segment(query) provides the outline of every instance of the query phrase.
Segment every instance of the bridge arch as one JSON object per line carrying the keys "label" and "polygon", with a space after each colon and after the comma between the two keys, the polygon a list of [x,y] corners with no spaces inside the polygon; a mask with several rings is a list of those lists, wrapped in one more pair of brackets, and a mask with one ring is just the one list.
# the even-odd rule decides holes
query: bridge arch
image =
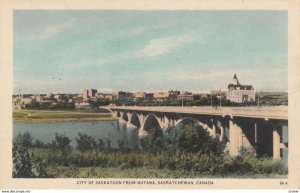
{"label": "bridge arch", "polygon": [[118,116],[116,117],[121,117],[121,115],[120,111],[117,111],[116,115]]}
{"label": "bridge arch", "polygon": [[153,133],[155,129],[162,129],[161,125],[159,121],[159,120],[160,119],[153,114],[151,113],[147,115],[145,119],[145,121],[143,127],[144,130],[150,133]]}
{"label": "bridge arch", "polygon": [[135,112],[133,113],[132,114],[129,122],[134,125],[138,127],[139,129],[141,126],[141,122],[137,113]]}
{"label": "bridge arch", "polygon": [[126,112],[123,112],[121,118],[126,121],[130,120],[129,119],[129,118]]}
{"label": "bridge arch", "polygon": [[195,123],[200,126],[204,129],[207,130],[212,136],[212,129],[210,128],[209,127],[207,124],[205,124],[198,120],[192,117],[186,117],[179,119],[175,124],[175,126],[179,125],[181,123],[185,124],[188,123]]}

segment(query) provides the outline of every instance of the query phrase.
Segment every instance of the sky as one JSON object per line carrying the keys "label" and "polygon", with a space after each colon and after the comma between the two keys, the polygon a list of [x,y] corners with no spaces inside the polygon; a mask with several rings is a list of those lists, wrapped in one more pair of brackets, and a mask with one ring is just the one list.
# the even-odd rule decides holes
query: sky
{"label": "sky", "polygon": [[253,85],[256,91],[288,91],[288,62],[287,55],[288,51],[287,12],[283,11],[136,11],[114,10],[14,10],[13,41],[14,93],[48,93],[80,93],[84,89],[95,88],[99,92],[130,91],[161,91],[174,90],[198,92],[203,92],[218,89],[225,90],[232,81],[235,72],[241,84]]}

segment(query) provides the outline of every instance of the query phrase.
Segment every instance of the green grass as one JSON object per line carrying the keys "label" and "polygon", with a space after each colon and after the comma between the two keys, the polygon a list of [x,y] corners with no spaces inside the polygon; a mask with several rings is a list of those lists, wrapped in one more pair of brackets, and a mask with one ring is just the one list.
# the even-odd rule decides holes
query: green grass
{"label": "green grass", "polygon": [[38,118],[36,119],[51,118],[86,118],[103,117],[111,117],[111,114],[103,113],[96,114],[94,113],[67,113],[63,112],[65,113],[44,113],[36,114],[28,116],[28,118],[34,118],[32,119]]}
{"label": "green grass", "polygon": [[13,114],[14,121],[65,121],[84,120],[88,121],[99,120],[109,120],[113,119],[111,114],[106,112],[107,111],[102,111],[96,112],[92,110],[88,110],[86,111],[82,110],[76,111],[78,110],[68,111],[59,111],[39,110],[22,110],[18,111],[14,111]]}
{"label": "green grass", "polygon": [[181,156],[175,155],[156,154],[151,154],[143,152],[128,152],[92,151],[82,152],[74,150],[67,154],[59,151],[52,151],[48,149],[38,148],[34,148],[29,151],[35,160],[44,160],[47,165],[46,170],[49,177],[66,177],[87,178],[85,177],[104,178],[198,178],[202,177],[211,178],[287,178],[287,168],[283,162],[279,160],[274,160],[270,158],[257,158],[253,157],[235,158],[210,157],[206,155],[199,156],[191,153],[185,153]]}
{"label": "green grass", "polygon": [[86,178],[190,178],[203,177],[207,177],[211,178],[213,176],[202,174],[198,174],[196,175],[190,172],[178,171],[171,170],[165,169],[159,169],[143,167],[130,169],[124,169],[120,167],[109,167],[105,168],[97,167],[85,167],[79,168],[72,166],[68,167],[62,166],[52,166],[48,167],[49,175],[61,178],[75,177]]}
{"label": "green grass", "polygon": [[286,178],[286,175],[272,174],[239,174],[217,175],[212,175],[204,172],[202,173],[189,172],[180,170],[160,169],[146,167],[130,168],[125,169],[121,167],[80,167],[80,168],[72,166],[60,166],[55,165],[47,167],[48,175],[53,177],[62,178],[149,178],[194,178],[250,178],[254,179],[277,178]]}
{"label": "green grass", "polygon": [[22,118],[28,115],[28,113],[24,112],[13,112],[13,117],[16,118]]}

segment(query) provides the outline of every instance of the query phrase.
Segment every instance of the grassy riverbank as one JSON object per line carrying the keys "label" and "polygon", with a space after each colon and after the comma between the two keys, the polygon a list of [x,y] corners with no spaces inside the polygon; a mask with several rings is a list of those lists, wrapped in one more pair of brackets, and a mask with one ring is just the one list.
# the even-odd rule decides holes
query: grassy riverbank
{"label": "grassy riverbank", "polygon": [[[13,146],[13,159],[14,169],[13,176],[18,178],[22,177],[51,178],[286,178],[288,173],[287,163],[281,160],[275,160],[269,157],[256,157],[250,152],[245,151],[242,156],[231,157],[226,153],[222,153],[222,143],[210,137],[206,131],[200,128],[193,128],[190,126],[184,126],[167,131],[171,133],[149,135],[140,141],[142,148],[130,149],[126,147],[126,142],[122,140],[118,140],[118,148],[112,147],[110,139],[101,139],[79,133],[76,139],[77,145],[75,149],[70,146],[71,140],[63,134],[57,134],[51,143],[46,144],[41,141],[35,139],[28,133],[18,135],[14,141]],[[194,138],[193,144],[188,143]]]}
{"label": "grassy riverbank", "polygon": [[79,178],[123,178],[167,178],[247,178],[258,179],[271,178],[276,179],[283,178],[287,178],[287,175],[271,174],[238,174],[218,175],[214,175],[207,173],[198,173],[186,171],[179,171],[167,169],[160,169],[143,167],[139,168],[127,168],[125,169],[121,167],[108,167],[104,168],[96,167],[90,167],[78,168],[70,166],[58,166],[52,167],[48,167],[49,174],[58,178],[68,178],[72,177]]}
{"label": "grassy riverbank", "polygon": [[90,110],[80,110],[56,111],[34,110],[18,110],[13,112],[13,120],[19,122],[56,122],[67,121],[65,122],[72,121],[105,121],[116,120],[109,112],[104,110],[99,112]]}
{"label": "grassy riverbank", "polygon": [[67,178],[287,178],[287,169],[283,163],[279,160],[274,160],[271,158],[256,158],[252,156],[238,157],[234,158],[228,157],[217,157],[205,155],[197,155],[190,153],[182,153],[182,155],[166,154],[154,154],[140,151],[136,152],[129,152],[93,151],[82,152],[74,150],[68,153],[41,148],[33,148],[29,151],[32,159],[33,165],[43,171],[44,177]]}

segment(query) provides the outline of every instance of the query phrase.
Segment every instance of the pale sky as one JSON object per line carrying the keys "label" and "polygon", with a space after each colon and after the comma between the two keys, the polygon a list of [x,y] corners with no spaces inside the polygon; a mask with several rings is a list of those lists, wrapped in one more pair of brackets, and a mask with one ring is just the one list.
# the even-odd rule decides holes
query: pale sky
{"label": "pale sky", "polygon": [[184,90],[196,92],[207,91],[214,89],[226,89],[231,82],[235,72],[241,84],[252,84],[256,90],[281,91],[287,91],[287,71],[288,67],[287,52],[287,11],[116,11],[92,10],[78,11],[63,10],[57,11],[15,10],[14,15],[14,93],[18,93],[19,89],[24,93],[79,93],[86,88],[94,88],[101,92],[124,91],[149,91]]}

